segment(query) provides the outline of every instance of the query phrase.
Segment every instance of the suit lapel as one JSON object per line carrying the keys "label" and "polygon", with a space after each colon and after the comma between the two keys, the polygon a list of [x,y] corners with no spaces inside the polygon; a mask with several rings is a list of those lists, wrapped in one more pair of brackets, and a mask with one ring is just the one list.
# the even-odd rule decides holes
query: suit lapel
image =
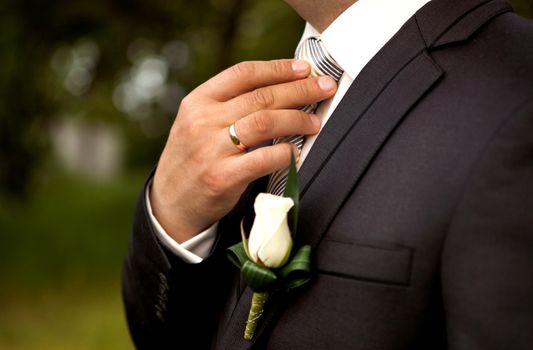
{"label": "suit lapel", "polygon": [[512,8],[506,0],[455,0],[437,1],[433,0],[429,6],[424,6],[416,15],[416,19],[425,42],[428,48],[435,48],[443,45],[461,42],[466,40],[485,23],[494,17],[502,13],[512,11]]}
{"label": "suit lapel", "polygon": [[456,0],[438,1],[434,0],[417,12],[369,63],[355,80],[336,110],[320,134],[299,173],[301,190],[299,241],[316,247],[348,195],[352,192],[381,147],[409,110],[439,79],[444,73],[428,54],[428,50],[435,50],[441,46],[464,42],[489,20],[498,15],[512,10],[509,4],[502,0],[489,1],[483,0],[460,1]]}
{"label": "suit lapel", "polygon": [[[433,0],[408,21],[402,28],[368,64],[357,77],[315,142],[312,149],[299,172],[301,192],[300,221],[299,233],[295,245],[306,243],[316,247],[348,195],[352,192],[386,140],[413,106],[436,84],[443,74],[442,69],[429,57],[428,50],[443,45],[466,39],[485,22],[498,14],[509,10],[507,3],[499,0],[488,2],[484,0]],[[283,311],[283,296],[275,296],[270,299],[253,341],[244,341],[243,334],[251,300],[251,289],[245,288],[229,320],[222,342],[218,344],[217,349],[244,350],[254,348],[265,330],[269,329]],[[450,28],[455,29],[454,35],[447,35]],[[432,21],[438,22],[437,29],[431,25]]]}
{"label": "suit lapel", "polygon": [[443,72],[429,56],[415,20],[411,19],[402,29],[392,42],[368,65],[354,82],[341,103],[324,128],[300,171],[301,183],[301,197],[299,238],[303,242],[316,246],[346,198],[356,185],[384,142],[413,105],[437,82]]}
{"label": "suit lapel", "polygon": [[372,104],[376,100],[402,68],[426,48],[414,21],[410,20],[400,31],[391,42],[383,48],[363,70],[354,81],[330,119],[321,132],[299,173],[302,197],[305,197],[307,191],[327,161]]}

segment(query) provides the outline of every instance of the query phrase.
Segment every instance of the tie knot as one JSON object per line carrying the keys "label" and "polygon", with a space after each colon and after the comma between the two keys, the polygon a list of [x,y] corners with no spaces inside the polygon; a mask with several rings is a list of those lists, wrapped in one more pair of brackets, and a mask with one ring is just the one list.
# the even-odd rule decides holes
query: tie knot
{"label": "tie knot", "polygon": [[295,56],[298,59],[302,59],[310,63],[312,68],[311,75],[314,76],[320,76],[327,75],[331,77],[337,82],[343,74],[343,70],[340,66],[331,56],[327,51],[321,39],[317,37],[309,37],[302,42],[297,48]]}

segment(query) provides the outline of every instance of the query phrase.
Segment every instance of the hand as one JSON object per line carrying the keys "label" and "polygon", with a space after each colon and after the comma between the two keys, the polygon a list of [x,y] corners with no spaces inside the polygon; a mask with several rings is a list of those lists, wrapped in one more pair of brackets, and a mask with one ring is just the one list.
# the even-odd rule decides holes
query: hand
{"label": "hand", "polygon": [[250,152],[243,152],[232,143],[228,130],[231,124],[235,123],[235,131],[242,143],[248,146],[255,146],[277,137],[292,135],[306,135],[318,133],[321,121],[316,117],[293,108],[321,101],[332,96],[336,89],[336,82],[330,77],[308,78],[310,66],[302,60],[277,60],[265,62],[244,62],[227,69],[198,87],[183,99],[156,171],[151,191],[151,202],[154,214],[165,230],[179,243],[190,239],[227,214],[236,203],[248,184],[254,180],[289,165],[291,153],[296,151],[294,146],[286,143],[263,147]]}

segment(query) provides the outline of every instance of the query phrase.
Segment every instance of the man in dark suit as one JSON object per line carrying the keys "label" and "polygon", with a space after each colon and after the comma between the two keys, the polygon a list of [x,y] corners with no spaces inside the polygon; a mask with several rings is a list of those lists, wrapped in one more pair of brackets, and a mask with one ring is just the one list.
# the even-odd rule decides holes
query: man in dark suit
{"label": "man in dark suit", "polygon": [[[228,69],[200,86],[184,99],[157,168],[139,199],[123,277],[123,292],[132,339],[138,348],[233,349],[533,349],[533,24],[517,16],[504,0],[394,0],[324,1],[286,0],[309,23],[306,32],[322,37],[328,50],[345,71],[338,85],[329,77],[307,77],[311,68],[300,61],[247,62]],[[266,190],[267,175],[288,165],[293,146],[285,143],[243,150],[233,145],[227,131],[232,124],[241,143],[253,147],[279,136],[297,134],[308,135],[300,163],[300,225],[296,243],[313,245],[314,277],[305,290],[271,297],[252,342],[242,338],[252,293],[242,282],[238,271],[225,259],[225,248],[239,241],[239,221],[250,214],[256,193]],[[322,101],[314,116],[292,108]]]}

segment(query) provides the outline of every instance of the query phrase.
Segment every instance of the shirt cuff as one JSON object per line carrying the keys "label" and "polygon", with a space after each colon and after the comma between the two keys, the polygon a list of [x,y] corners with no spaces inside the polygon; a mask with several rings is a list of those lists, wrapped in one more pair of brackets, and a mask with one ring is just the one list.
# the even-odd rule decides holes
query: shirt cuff
{"label": "shirt cuff", "polygon": [[160,242],[173,253],[187,263],[196,264],[201,262],[210,255],[211,249],[215,245],[218,223],[217,222],[204,231],[192,238],[180,244],[175,241],[163,228],[153,214],[149,195],[152,184],[150,180],[145,192],[146,205],[150,220],[155,229],[155,233]]}

